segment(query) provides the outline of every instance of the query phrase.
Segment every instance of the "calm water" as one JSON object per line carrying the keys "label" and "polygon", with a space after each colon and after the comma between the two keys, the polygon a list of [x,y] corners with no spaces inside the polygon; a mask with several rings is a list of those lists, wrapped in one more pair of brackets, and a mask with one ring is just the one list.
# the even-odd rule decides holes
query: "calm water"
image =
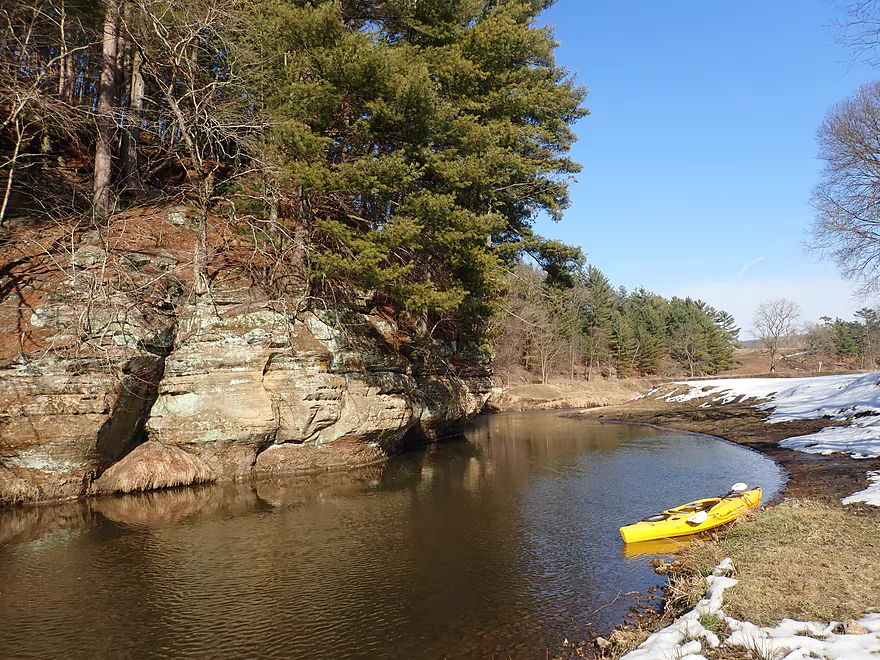
{"label": "calm water", "polygon": [[622,592],[646,589],[659,582],[643,557],[625,554],[617,527],[669,506],[724,491],[737,480],[763,486],[766,500],[779,491],[783,478],[777,466],[763,456],[725,441],[637,426],[576,421],[551,413],[524,413],[477,418],[464,441],[436,445],[357,473],[172,491],[4,512],[0,517],[0,656],[12,658],[544,658],[544,648],[556,649],[562,639],[584,640],[588,622],[598,629],[622,618],[634,601],[625,597],[593,614]]}

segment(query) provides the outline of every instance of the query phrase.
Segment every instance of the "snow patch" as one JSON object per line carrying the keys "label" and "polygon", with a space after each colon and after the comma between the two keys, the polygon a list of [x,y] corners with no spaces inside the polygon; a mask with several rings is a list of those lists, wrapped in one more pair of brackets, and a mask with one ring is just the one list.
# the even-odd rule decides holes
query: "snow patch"
{"label": "snow patch", "polygon": [[[860,502],[875,506],[880,506],[880,470],[868,473],[868,478],[871,483],[866,489],[858,492],[843,499],[843,504],[848,504]],[[878,617],[878,630],[880,630],[880,615],[874,615]]]}
{"label": "snow patch", "polygon": [[[673,402],[684,402],[711,396],[711,401],[700,406],[755,400],[755,409],[771,411],[766,423],[825,418],[832,420],[850,422],[845,426],[829,426],[815,433],[789,438],[780,442],[780,446],[815,454],[828,455],[836,452],[845,453],[856,459],[880,457],[880,371],[864,374],[785,379],[775,378],[719,379],[695,381],[681,381],[673,384],[688,389],[680,394],[678,387],[661,399]],[[875,483],[868,489],[847,498],[843,502],[861,501],[880,506],[880,485]]]}
{"label": "snow patch", "polygon": [[[726,646],[740,646],[752,651],[760,658],[774,658],[780,660],[797,660],[816,657],[845,660],[876,660],[880,651],[880,614],[872,613],[858,621],[869,633],[860,635],[839,633],[843,626],[838,622],[822,623],[785,619],[774,627],[761,627],[747,621],[741,621],[725,615],[722,609],[724,590],[737,584],[737,580],[720,575],[734,571],[732,563],[728,557],[721,562],[707,579],[708,585],[705,598],[669,626],[653,634],[635,650],[625,655],[621,660],[667,660],[674,658],[695,660],[703,657],[701,638],[709,647]],[[715,634],[703,627],[701,619],[710,613],[724,620],[732,632],[722,643]]]}

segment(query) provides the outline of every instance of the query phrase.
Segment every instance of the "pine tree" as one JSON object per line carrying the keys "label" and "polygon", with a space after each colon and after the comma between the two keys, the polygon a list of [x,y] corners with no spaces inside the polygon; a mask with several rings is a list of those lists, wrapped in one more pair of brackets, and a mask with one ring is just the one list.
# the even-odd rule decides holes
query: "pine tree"
{"label": "pine tree", "polygon": [[660,296],[648,292],[642,287],[632,292],[625,301],[625,306],[634,326],[639,348],[636,364],[640,373],[651,374],[658,372],[660,365],[660,360],[666,350],[666,316],[668,312],[668,302]]}
{"label": "pine tree", "polygon": [[683,299],[673,297],[670,302],[670,312],[667,323],[670,345],[671,357],[689,370],[690,376],[700,375],[706,372],[711,362],[711,356],[709,342],[711,334],[708,330],[707,317],[698,302],[689,298]]}
{"label": "pine tree", "polygon": [[840,357],[847,358],[855,357],[858,353],[859,348],[854,329],[852,324],[844,321],[836,317],[831,327],[836,354]]}
{"label": "pine tree", "polygon": [[571,124],[586,113],[580,106],[585,93],[553,59],[555,44],[549,29],[537,27],[536,18],[545,3],[438,0],[378,3],[299,2],[276,0],[264,8],[255,41],[266,55],[265,78],[282,82],[262,101],[277,126],[266,139],[266,151],[279,166],[277,178],[270,185],[281,199],[281,225],[301,228],[302,237],[292,249],[309,244],[310,281],[345,283],[374,295],[387,296],[395,305],[434,323],[477,331],[498,300],[501,266],[511,265],[524,249],[562,277],[579,259],[579,251],[535,236],[530,225],[541,210],[557,218],[567,203],[567,179],[580,168],[565,155],[574,139]]}
{"label": "pine tree", "polygon": [[735,350],[738,345],[738,340],[740,329],[736,326],[736,322],[732,315],[723,310],[716,310],[708,305],[705,310],[713,322],[716,330],[712,332],[712,338],[710,344],[710,353],[713,373],[730,369],[739,363],[735,356]]}
{"label": "pine tree", "polygon": [[585,348],[588,367],[588,380],[592,377],[594,370],[601,372],[602,363],[608,361],[610,365],[611,352],[612,317],[615,309],[616,299],[615,293],[608,280],[600,270],[592,265],[587,267],[585,283],[589,297],[589,302],[584,318],[584,333],[586,337],[586,344]]}
{"label": "pine tree", "polygon": [[877,311],[869,308],[863,308],[855,312],[855,316],[861,320],[860,337],[860,368],[875,368],[876,364],[876,356],[877,350],[880,345],[880,319],[878,316]]}
{"label": "pine tree", "polygon": [[611,344],[617,375],[624,377],[630,376],[635,372],[636,364],[641,346],[630,318],[625,314],[618,312],[612,317],[611,330]]}

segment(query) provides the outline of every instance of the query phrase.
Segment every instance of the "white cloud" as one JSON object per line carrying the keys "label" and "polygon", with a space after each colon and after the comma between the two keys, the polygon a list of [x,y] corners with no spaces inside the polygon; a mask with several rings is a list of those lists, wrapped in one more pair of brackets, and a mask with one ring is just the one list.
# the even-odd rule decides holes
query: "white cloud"
{"label": "white cloud", "polygon": [[765,257],[759,257],[752,260],[743,265],[741,269],[738,271],[737,276],[743,276],[750,266],[763,260]]}
{"label": "white cloud", "polygon": [[699,298],[717,309],[722,309],[733,315],[741,329],[740,339],[752,339],[752,318],[759,304],[769,299],[787,298],[801,305],[801,322],[817,322],[821,316],[839,317],[851,321],[854,311],[866,306],[873,306],[873,301],[865,301],[854,297],[852,285],[834,277],[817,276],[800,278],[766,278],[695,284],[682,286],[671,294],[683,297]]}

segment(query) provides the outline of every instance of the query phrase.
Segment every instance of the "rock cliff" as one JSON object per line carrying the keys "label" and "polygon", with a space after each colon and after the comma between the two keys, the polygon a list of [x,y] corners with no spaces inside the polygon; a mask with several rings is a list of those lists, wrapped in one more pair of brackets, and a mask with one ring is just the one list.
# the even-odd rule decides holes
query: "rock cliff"
{"label": "rock cliff", "polygon": [[[115,326],[114,353],[107,360],[46,357],[7,365],[0,373],[0,504],[75,498],[83,495],[137,491],[196,483],[341,469],[380,461],[401,450],[406,443],[432,441],[457,432],[465,420],[480,410],[490,390],[489,371],[478,357],[464,358],[455,345],[432,342],[418,349],[400,337],[394,323],[377,313],[326,310],[293,314],[251,288],[217,287],[208,302],[176,305],[177,314],[146,318],[131,316]],[[61,336],[84,303],[63,298],[34,309],[27,322]]]}

